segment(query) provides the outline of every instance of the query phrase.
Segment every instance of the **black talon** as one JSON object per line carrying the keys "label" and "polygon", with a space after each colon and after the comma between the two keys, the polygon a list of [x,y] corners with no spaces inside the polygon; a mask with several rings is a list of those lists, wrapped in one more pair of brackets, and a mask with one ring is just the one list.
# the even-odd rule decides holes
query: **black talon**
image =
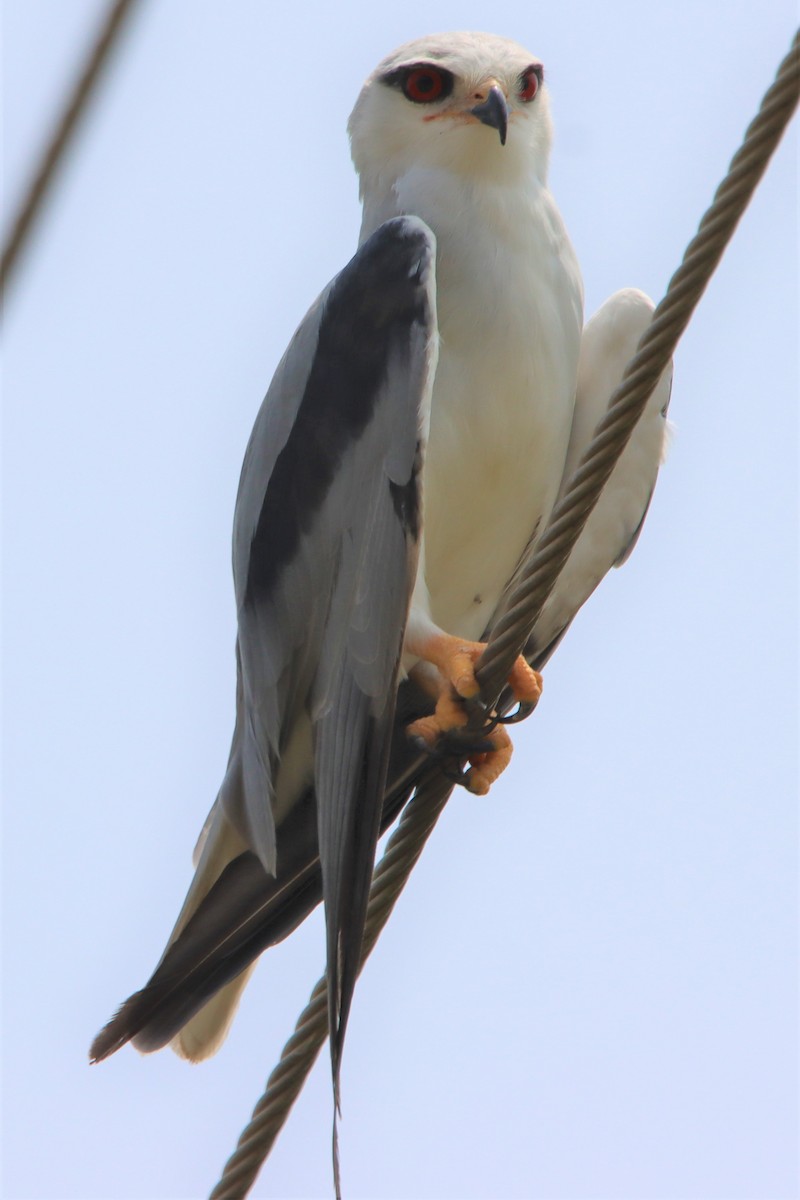
{"label": "black talon", "polygon": [[465,727],[448,730],[441,733],[433,746],[420,735],[410,734],[409,736],[414,745],[430,757],[441,761],[450,760],[464,760],[471,755],[491,752],[496,748],[487,735],[492,732],[497,723],[497,717],[487,726],[476,734]]}
{"label": "black talon", "polygon": [[501,715],[496,711],[489,715],[486,716],[484,725],[481,731],[484,737],[488,737],[502,721]]}
{"label": "black talon", "polygon": [[459,697],[455,692],[453,693],[461,704],[469,720],[472,721],[479,717],[486,718],[486,708],[479,696],[469,698]]}
{"label": "black talon", "polygon": [[441,735],[437,742],[432,746],[421,737],[412,735],[411,739],[418,749],[437,762],[444,777],[452,783],[466,787],[466,782],[470,768],[466,767],[467,758],[463,755],[463,747],[457,752],[451,747],[443,747],[442,743],[447,739],[448,735]]}
{"label": "black talon", "polygon": [[495,748],[485,734],[492,731],[481,730],[476,734],[465,727],[445,731],[439,737],[437,746],[443,756],[450,757],[463,758],[473,754],[490,752]]}
{"label": "black talon", "polygon": [[516,708],[507,714],[498,718],[500,724],[515,724],[527,718],[534,710],[535,704],[529,701],[519,701]]}
{"label": "black talon", "polygon": [[441,770],[446,779],[455,784],[466,786],[465,782],[469,774],[469,768],[466,768],[464,760],[458,759],[454,765],[452,760],[444,760],[441,766]]}

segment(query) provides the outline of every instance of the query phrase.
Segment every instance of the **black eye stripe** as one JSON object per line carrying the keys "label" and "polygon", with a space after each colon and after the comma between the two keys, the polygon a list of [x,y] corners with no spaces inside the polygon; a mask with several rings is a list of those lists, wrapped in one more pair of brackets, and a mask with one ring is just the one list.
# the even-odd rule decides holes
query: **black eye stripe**
{"label": "black eye stripe", "polygon": [[449,96],[452,92],[455,80],[454,74],[435,63],[423,61],[402,66],[385,73],[380,80],[384,85],[403,91],[409,78],[413,73],[421,71],[430,71],[432,75],[437,75],[441,77],[443,86],[435,99],[442,100]]}

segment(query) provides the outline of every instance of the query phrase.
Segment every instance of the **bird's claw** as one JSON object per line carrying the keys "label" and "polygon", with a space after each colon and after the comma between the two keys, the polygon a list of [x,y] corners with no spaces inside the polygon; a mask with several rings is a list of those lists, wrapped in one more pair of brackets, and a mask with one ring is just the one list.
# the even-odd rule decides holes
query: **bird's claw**
{"label": "bird's claw", "polygon": [[[450,765],[444,769],[448,778],[460,783],[475,794],[484,794],[507,765],[512,753],[512,742],[504,726],[521,720],[532,711],[541,693],[541,676],[530,668],[522,657],[517,659],[509,676],[509,684],[518,704],[516,710],[506,717],[486,712],[481,704],[475,670],[485,645],[441,635],[431,641],[426,658],[438,668],[442,681],[434,714],[415,721],[408,728],[408,733],[427,753]],[[480,729],[469,728],[478,712],[483,719]],[[470,767],[464,771],[462,763],[470,762]]]}
{"label": "bird's claw", "polygon": [[534,710],[536,706],[535,702],[525,701],[520,700],[514,709],[504,715],[498,715],[494,718],[494,722],[506,725],[519,723],[528,717]]}
{"label": "bird's claw", "polygon": [[489,735],[495,727],[480,730],[476,733],[471,732],[466,725],[460,727],[440,728],[435,717],[417,720],[408,726],[407,733],[417,747],[432,758],[443,761],[451,761],[455,759],[466,760],[470,755],[491,753],[493,745]]}
{"label": "bird's claw", "polygon": [[484,729],[475,734],[468,730],[464,713],[464,725],[454,728],[441,728],[435,715],[420,719],[408,726],[408,734],[419,748],[438,761],[445,777],[455,783],[459,783],[475,794],[482,795],[487,793],[491,785],[507,766],[512,753],[511,738],[500,724],[488,734]]}
{"label": "bird's claw", "polygon": [[445,778],[452,783],[467,787],[467,779],[469,774],[469,770],[465,764],[465,760],[461,759],[449,759],[443,761],[441,765],[441,771]]}

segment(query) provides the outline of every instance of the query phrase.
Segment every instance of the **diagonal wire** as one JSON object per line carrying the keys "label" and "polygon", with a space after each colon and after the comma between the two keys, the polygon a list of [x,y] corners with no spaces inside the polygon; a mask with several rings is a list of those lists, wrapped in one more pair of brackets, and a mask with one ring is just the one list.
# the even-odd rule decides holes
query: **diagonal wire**
{"label": "diagonal wire", "polygon": [[527,640],[566,561],[692,315],[796,107],[800,93],[800,35],[799,31],[740,147],[731,162],[730,167],[653,316],[652,323],[644,333],[601,422],[570,483],[568,490],[551,515],[548,525],[521,575],[508,609],[495,626],[476,674],[484,696],[496,698],[515,660]]}
{"label": "diagonal wire", "polygon": [[[637,349],[581,463],[522,573],[507,610],[492,632],[477,673],[484,697],[496,698],[516,656],[522,651],[540,611],[673,351],[686,326],[800,99],[800,37],[798,33],[705,216]],[[326,976],[318,982],[232,1156],[208,1200],[241,1200],[246,1196],[283,1125],[327,1036]],[[373,877],[362,955],[362,966],[373,948],[453,788],[436,767],[428,768],[390,841]]]}
{"label": "diagonal wire", "polygon": [[114,0],[85,59],[81,72],[64,106],[27,191],[23,197],[4,247],[0,264],[0,290],[4,295],[20,254],[29,238],[45,199],[51,189],[57,170],[74,135],[79,122],[95,89],[102,71],[120,34],[125,19],[138,0]]}
{"label": "diagonal wire", "polygon": [[[210,1195],[209,1200],[230,1200],[246,1196],[285,1121],[328,1034],[327,976],[323,975],[315,985],[308,1003],[269,1078],[266,1089],[224,1170],[222,1178]],[[362,947],[361,968],[371,952],[453,789],[452,782],[443,777],[437,768],[429,768],[406,807],[374,873]]]}

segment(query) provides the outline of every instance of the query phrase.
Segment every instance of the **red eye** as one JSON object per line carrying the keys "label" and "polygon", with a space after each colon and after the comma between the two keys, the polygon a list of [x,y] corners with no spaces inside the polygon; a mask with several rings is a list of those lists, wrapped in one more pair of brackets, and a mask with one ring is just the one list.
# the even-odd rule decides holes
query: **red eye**
{"label": "red eye", "polygon": [[450,90],[447,86],[447,77],[440,71],[431,67],[413,68],[406,76],[403,83],[403,92],[408,99],[416,103],[429,103],[440,99]]}
{"label": "red eye", "polygon": [[538,90],[541,80],[542,70],[540,66],[531,66],[523,73],[520,80],[519,93],[520,99],[525,102],[530,102],[535,96]]}

